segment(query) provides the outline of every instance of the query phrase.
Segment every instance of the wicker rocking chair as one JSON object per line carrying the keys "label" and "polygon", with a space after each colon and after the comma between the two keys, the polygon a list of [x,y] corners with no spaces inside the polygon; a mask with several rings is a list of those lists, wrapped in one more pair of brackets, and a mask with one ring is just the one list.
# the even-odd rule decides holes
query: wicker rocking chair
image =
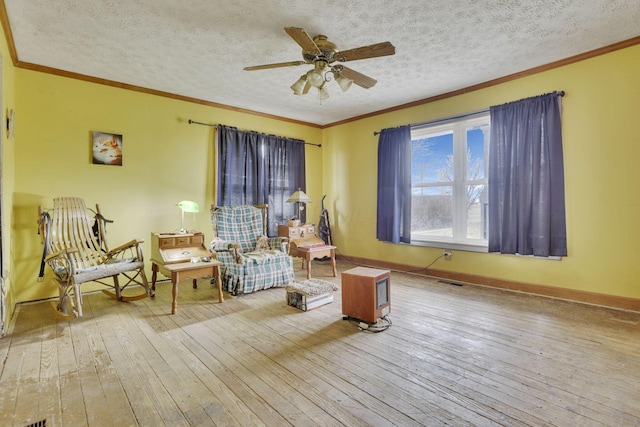
{"label": "wicker rocking chair", "polygon": [[[104,293],[120,301],[132,301],[151,296],[151,291],[145,274],[143,257],[140,245],[144,240],[133,240],[109,251],[106,239],[105,225],[108,221],[100,213],[99,204],[95,211],[87,209],[83,200],[79,198],[67,197],[54,199],[54,208],[48,211],[40,207],[39,232],[43,238],[44,249],[39,281],[43,279],[45,262],[51,267],[59,288],[59,298],[55,307],[56,312],[66,319],[71,319],[82,315],[82,294],[79,286],[87,282],[96,282],[111,288],[115,291],[103,290]],[[121,292],[131,284],[143,286],[144,293],[133,296],[125,296]],[[121,287],[119,280],[120,274],[126,278],[126,283]],[[112,277],[112,283],[103,280]]]}

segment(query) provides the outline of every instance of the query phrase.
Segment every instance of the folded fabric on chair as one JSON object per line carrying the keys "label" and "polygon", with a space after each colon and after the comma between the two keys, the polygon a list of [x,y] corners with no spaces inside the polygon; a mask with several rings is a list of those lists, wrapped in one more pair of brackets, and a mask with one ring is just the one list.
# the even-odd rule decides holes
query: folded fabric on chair
{"label": "folded fabric on chair", "polygon": [[239,256],[245,261],[242,262],[252,262],[258,264],[269,262],[276,257],[276,251],[253,251],[255,252],[243,253]]}

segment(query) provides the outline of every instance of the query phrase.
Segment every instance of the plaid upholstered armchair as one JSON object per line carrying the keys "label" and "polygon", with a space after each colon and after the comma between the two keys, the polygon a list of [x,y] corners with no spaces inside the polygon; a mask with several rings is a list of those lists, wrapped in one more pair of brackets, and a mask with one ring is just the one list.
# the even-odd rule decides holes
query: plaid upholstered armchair
{"label": "plaid upholstered armchair", "polygon": [[288,254],[288,239],[283,237],[275,237],[267,238],[266,233],[266,217],[267,205],[256,206],[211,206],[211,215],[213,230],[213,239],[209,249],[216,254],[216,258],[223,263],[222,274],[223,286],[233,295],[244,294],[274,287],[285,287],[295,280],[292,259]]}

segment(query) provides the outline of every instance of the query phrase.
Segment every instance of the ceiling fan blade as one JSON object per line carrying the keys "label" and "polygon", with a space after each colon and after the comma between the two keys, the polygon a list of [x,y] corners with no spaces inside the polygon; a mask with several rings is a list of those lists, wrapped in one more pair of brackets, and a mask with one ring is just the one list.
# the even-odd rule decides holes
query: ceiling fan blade
{"label": "ceiling fan blade", "polygon": [[316,55],[321,55],[321,52],[311,37],[307,33],[303,28],[291,27],[286,27],[285,30],[290,37],[305,51],[309,52]]}
{"label": "ceiling fan blade", "polygon": [[277,63],[245,67],[244,69],[245,71],[249,71],[267,69],[283,67],[292,66],[296,66],[308,64],[308,62],[304,61],[291,61],[289,62]]}
{"label": "ceiling fan blade", "polygon": [[339,61],[349,61],[383,56],[394,55],[395,53],[395,48],[389,41],[375,44],[338,52]]}
{"label": "ceiling fan blade", "polygon": [[340,74],[347,78],[351,80],[356,84],[366,89],[373,87],[377,82],[377,80],[367,76],[352,69],[343,66]]}

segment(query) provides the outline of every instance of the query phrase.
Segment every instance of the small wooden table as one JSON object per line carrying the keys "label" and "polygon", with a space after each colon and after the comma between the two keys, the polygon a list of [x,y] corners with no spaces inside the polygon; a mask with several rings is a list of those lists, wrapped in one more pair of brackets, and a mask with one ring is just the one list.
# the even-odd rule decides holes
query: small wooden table
{"label": "small wooden table", "polygon": [[335,252],[336,246],[328,245],[314,245],[312,246],[298,246],[297,248],[298,252],[302,259],[302,268],[307,270],[307,279],[311,279],[311,260],[330,256],[333,270],[333,277],[337,276],[335,257]]}
{"label": "small wooden table", "polygon": [[205,277],[210,277],[215,279],[218,292],[218,297],[219,303],[223,302],[222,284],[220,270],[221,262],[216,260],[211,261],[191,262],[186,262],[171,264],[161,264],[154,262],[152,264],[152,290],[155,294],[155,286],[158,270],[166,276],[171,278],[172,284],[172,303],[171,314],[175,314],[177,310],[177,306],[178,284],[183,280],[190,278],[193,280],[193,289],[197,288],[197,279]]}

